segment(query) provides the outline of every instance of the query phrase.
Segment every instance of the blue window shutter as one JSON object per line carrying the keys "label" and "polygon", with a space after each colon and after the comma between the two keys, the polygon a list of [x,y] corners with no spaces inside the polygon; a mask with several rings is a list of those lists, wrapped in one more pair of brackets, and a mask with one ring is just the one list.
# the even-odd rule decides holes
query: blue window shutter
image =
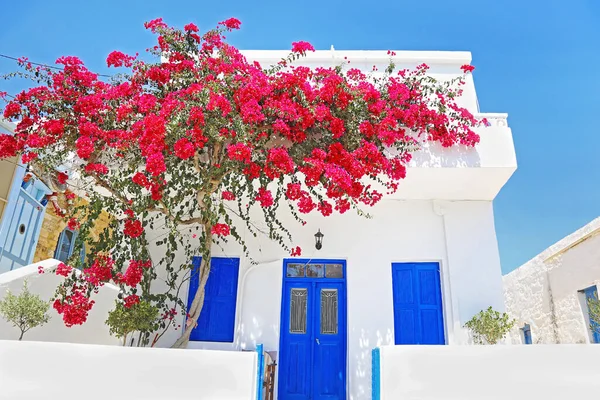
{"label": "blue window shutter", "polygon": [[530,326],[529,324],[525,324],[523,328],[524,342],[524,343],[528,345],[532,344],[532,339]]}
{"label": "blue window shutter", "polygon": [[[596,286],[591,286],[591,287],[584,289],[585,296],[586,300],[586,306],[588,301],[592,299],[598,299],[598,295],[597,288]],[[600,333],[599,331],[598,333],[596,328],[592,333],[592,343],[600,343]],[[591,325],[597,328],[600,323],[600,321],[595,321],[590,318],[590,325]],[[589,310],[588,308],[588,312],[589,314]]]}
{"label": "blue window shutter", "polygon": [[61,233],[58,239],[56,249],[54,254],[54,258],[61,261],[66,263],[71,256],[73,252],[75,245],[75,241],[77,237],[77,232],[71,230],[66,227]]}
{"label": "blue window shutter", "polygon": [[[204,304],[196,327],[192,332],[190,340],[199,341],[222,342],[233,342],[235,326],[235,317],[237,298],[237,291],[239,272],[239,258],[228,258],[212,257],[211,262],[211,270],[206,284]],[[188,296],[188,310],[199,284],[199,269],[201,258],[196,256],[193,261],[193,267]]]}

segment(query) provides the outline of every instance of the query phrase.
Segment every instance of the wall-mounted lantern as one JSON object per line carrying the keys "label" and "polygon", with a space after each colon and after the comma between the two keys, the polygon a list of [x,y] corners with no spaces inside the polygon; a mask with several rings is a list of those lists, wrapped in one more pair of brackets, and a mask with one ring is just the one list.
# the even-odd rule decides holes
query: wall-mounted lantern
{"label": "wall-mounted lantern", "polygon": [[316,243],[315,246],[317,250],[320,250],[322,247],[322,243],[324,235],[325,234],[321,233],[320,228],[317,233],[315,235],[314,234]]}

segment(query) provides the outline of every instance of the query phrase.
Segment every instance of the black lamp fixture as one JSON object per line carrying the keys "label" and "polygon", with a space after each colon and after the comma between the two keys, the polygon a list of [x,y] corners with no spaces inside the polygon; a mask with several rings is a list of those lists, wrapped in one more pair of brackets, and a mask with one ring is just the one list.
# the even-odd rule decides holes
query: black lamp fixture
{"label": "black lamp fixture", "polygon": [[320,250],[322,247],[322,243],[324,235],[325,234],[321,233],[320,228],[317,233],[313,236],[315,236],[316,245],[315,246],[317,250]]}

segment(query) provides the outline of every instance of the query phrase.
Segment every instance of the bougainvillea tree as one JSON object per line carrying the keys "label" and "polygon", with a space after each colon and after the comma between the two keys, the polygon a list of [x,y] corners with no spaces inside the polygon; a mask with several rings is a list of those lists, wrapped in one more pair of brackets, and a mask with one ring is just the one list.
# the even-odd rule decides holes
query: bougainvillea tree
{"label": "bougainvillea tree", "polygon": [[[174,316],[186,308],[179,296],[182,284],[193,273],[198,273],[200,282],[176,347],[185,346],[201,310],[210,267],[211,245],[222,240],[237,240],[249,254],[241,234],[243,229],[258,233],[249,211],[261,208],[267,235],[294,256],[302,254],[279,217],[278,209],[287,209],[302,224],[304,214],[315,212],[326,216],[376,204],[386,193],[395,191],[403,178],[412,153],[429,140],[445,146],[474,146],[480,138],[471,129],[480,122],[455,103],[465,76],[473,67],[466,65],[453,81],[438,82],[427,74],[426,64],[411,71],[396,71],[391,51],[389,68],[367,75],[350,65],[311,69],[293,63],[314,49],[308,42],[294,42],[289,56],[276,65],[266,67],[249,61],[234,47],[225,42],[224,33],[240,28],[240,21],[232,18],[201,35],[193,23],[180,30],[168,26],[160,19],[145,24],[158,38],[158,45],[148,50],[158,58],[154,64],[116,51],[107,56],[107,65],[124,71],[109,81],[88,70],[77,57],[59,57],[60,70],[39,69],[21,59],[21,65],[43,84],[19,94],[4,108],[4,117],[18,122],[15,136],[0,136],[0,158],[20,154],[37,176],[53,175],[58,181],[71,186],[65,195],[82,194],[89,202],[76,202],[63,213],[70,226],[79,230],[78,246],[85,242],[91,255],[82,266],[75,258],[55,272],[66,277],[53,304],[67,325],[83,324],[93,304],[93,292],[110,281],[121,287],[120,300],[125,308],[144,301],[160,309],[160,316],[141,341],[152,345],[168,327],[177,328]],[[92,240],[89,233],[103,210],[115,217],[97,240]],[[150,241],[162,247],[161,257],[150,257]],[[192,270],[192,256],[202,255],[200,269]],[[152,287],[160,274],[164,289]],[[148,234],[158,231],[165,232],[156,238]],[[175,256],[185,254],[183,262]]]}

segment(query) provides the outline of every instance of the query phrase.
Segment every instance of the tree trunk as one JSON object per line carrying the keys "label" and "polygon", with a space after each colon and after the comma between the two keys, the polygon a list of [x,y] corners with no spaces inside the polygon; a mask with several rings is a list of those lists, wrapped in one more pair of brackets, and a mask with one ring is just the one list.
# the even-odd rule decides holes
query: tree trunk
{"label": "tree trunk", "polygon": [[174,348],[186,348],[189,341],[190,335],[196,324],[202,310],[205,297],[205,288],[208,278],[210,270],[210,252],[207,254],[203,255],[199,271],[199,284],[195,294],[194,299],[188,311],[189,317],[187,318],[185,327],[183,333],[171,347]]}
{"label": "tree trunk", "polygon": [[24,334],[24,330],[23,332],[22,330],[20,336],[18,340],[21,341]]}

